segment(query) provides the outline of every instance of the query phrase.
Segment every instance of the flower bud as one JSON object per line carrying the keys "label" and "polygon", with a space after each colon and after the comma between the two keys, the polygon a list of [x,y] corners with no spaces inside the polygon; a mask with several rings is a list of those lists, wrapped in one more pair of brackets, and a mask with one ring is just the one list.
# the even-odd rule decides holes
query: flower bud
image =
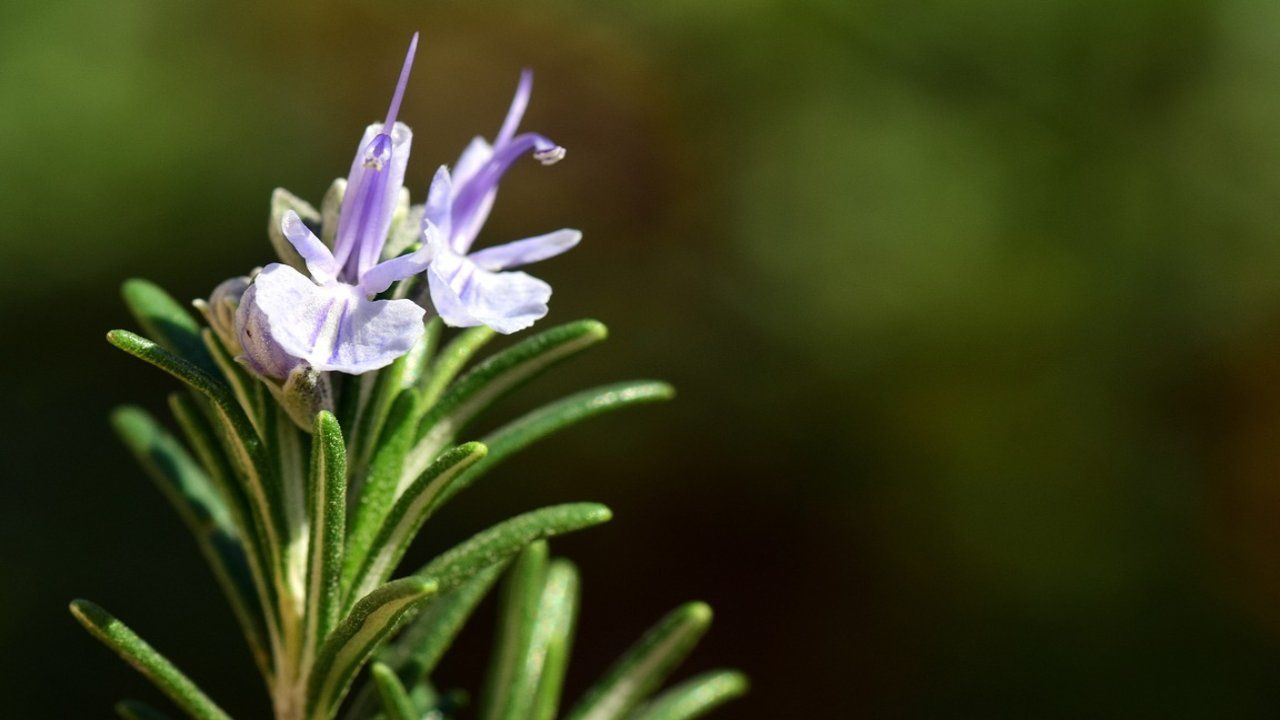
{"label": "flower bud", "polygon": [[250,286],[250,277],[239,276],[228,279],[215,287],[208,300],[195,300],[194,305],[202,313],[210,327],[233,356],[241,353],[241,346],[236,329],[236,315],[243,296]]}

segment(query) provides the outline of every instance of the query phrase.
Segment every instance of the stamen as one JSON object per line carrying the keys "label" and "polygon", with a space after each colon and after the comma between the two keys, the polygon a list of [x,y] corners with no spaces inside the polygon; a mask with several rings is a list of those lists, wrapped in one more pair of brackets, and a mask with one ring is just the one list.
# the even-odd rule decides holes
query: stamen
{"label": "stamen", "polygon": [[393,130],[414,59],[419,38],[419,34],[415,32],[412,38],[393,96],[384,125],[384,132],[390,134]]}
{"label": "stamen", "polygon": [[544,166],[554,165],[565,157],[566,151],[564,147],[560,146],[556,146],[549,149],[536,151],[532,156]]}
{"label": "stamen", "polygon": [[380,172],[390,159],[393,145],[391,136],[386,133],[380,133],[371,141],[366,150],[363,161],[364,167]]}

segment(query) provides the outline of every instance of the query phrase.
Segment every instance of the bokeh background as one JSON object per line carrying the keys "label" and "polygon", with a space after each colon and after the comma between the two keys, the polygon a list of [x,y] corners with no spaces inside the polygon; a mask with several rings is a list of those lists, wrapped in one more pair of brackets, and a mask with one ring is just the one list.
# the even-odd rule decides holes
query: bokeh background
{"label": "bokeh background", "polygon": [[[0,7],[0,370],[5,396],[0,433],[0,687],[5,717],[105,718],[119,696],[156,697],[144,682],[79,630],[64,605],[86,595],[121,615],[240,717],[265,717],[266,702],[230,615],[179,522],[113,439],[105,416],[119,402],[160,409],[172,382],[105,345],[103,331],[131,324],[116,292],[121,279],[142,275],[189,299],[270,258],[264,227],[270,190],[281,185],[314,200],[347,167],[362,126],[381,116],[409,33],[425,33],[402,116],[416,131],[410,178],[419,202],[433,167],[452,160],[471,135],[496,131],[522,65],[538,71],[528,122],[570,149],[560,166],[522,165],[510,174],[486,236],[495,242],[570,224],[586,231],[582,247],[536,270],[556,286],[550,322],[594,315],[612,326],[607,345],[531,386],[493,418],[590,384],[646,375],[675,382],[679,401],[597,421],[535,449],[459,498],[414,552],[423,556],[521,509],[570,500],[602,500],[618,513],[610,525],[553,543],[584,570],[585,601],[569,689],[580,690],[653,619],[686,598],[712,602],[718,621],[683,673],[734,664],[753,676],[754,690],[719,718],[966,717],[1275,717],[1280,710],[1280,32],[1280,5],[1262,0],[975,0],[964,2],[718,0],[310,3],[6,0]],[[487,651],[488,606],[441,672],[445,682],[472,684]]]}

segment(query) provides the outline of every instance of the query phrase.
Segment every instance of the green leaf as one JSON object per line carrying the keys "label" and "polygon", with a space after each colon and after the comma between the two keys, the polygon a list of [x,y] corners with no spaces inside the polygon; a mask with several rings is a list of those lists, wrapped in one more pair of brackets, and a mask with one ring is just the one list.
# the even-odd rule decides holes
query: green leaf
{"label": "green leaf", "polygon": [[381,529],[368,547],[354,543],[343,573],[343,583],[348,597],[358,597],[389,578],[422,525],[438,505],[438,501],[465,470],[484,457],[487,449],[482,443],[467,443],[443,454],[397,500],[384,520]]}
{"label": "green leaf", "polygon": [[169,720],[168,716],[153,708],[141,702],[130,700],[120,701],[114,708],[118,716],[123,720]]}
{"label": "green leaf", "polygon": [[704,673],[663,692],[653,700],[647,703],[631,716],[629,720],[689,720],[703,715],[724,703],[742,695],[749,689],[748,679],[738,671],[721,670]]}
{"label": "green leaf", "polygon": [[514,517],[483,531],[439,556],[420,569],[416,575],[433,579],[437,582],[442,593],[453,590],[485,568],[513,557],[529,543],[603,523],[611,519],[612,513],[606,506],[592,503],[573,503],[543,508]]}
{"label": "green leaf", "polygon": [[260,669],[268,673],[269,665],[259,595],[238,528],[225,502],[204,472],[186,452],[184,448],[143,410],[134,406],[116,409],[112,416],[112,424],[122,440],[176,510],[194,536],[200,549],[232,607]]}
{"label": "green leaf", "polygon": [[381,654],[382,661],[395,668],[403,681],[408,684],[415,684],[431,673],[475,609],[507,567],[507,562],[500,562],[483,568],[449,592],[442,595],[423,608],[419,616],[394,643]]}
{"label": "green leaf", "polygon": [[424,398],[428,405],[433,404],[469,359],[495,336],[494,331],[486,326],[477,326],[461,332],[443,348],[437,357],[433,359],[425,377],[422,389]]}
{"label": "green leaf", "polygon": [[455,436],[469,421],[495,401],[556,363],[574,355],[603,340],[608,335],[605,325],[593,320],[583,320],[557,327],[539,334],[487,359],[453,384],[430,409],[419,424],[417,441],[406,462],[406,477],[416,476]]}
{"label": "green leaf", "polygon": [[422,341],[414,346],[410,351],[407,356],[405,373],[401,379],[401,390],[417,386],[433,359],[438,348],[443,327],[441,319],[437,316],[427,322]]}
{"label": "green leaf", "polygon": [[541,596],[547,570],[549,550],[546,541],[537,541],[526,546],[515,559],[504,582],[499,605],[499,615],[494,648],[480,703],[479,717],[483,720],[526,720],[542,667],[530,668],[528,661]]}
{"label": "green leaf", "polygon": [[88,631],[138,670],[185,712],[198,720],[229,720],[229,716],[223,711],[171,663],[117,619],[98,606],[86,600],[77,599],[69,606],[73,615]]}
{"label": "green leaf", "polygon": [[[434,669],[477,606],[507,567],[507,562],[500,562],[484,568],[450,592],[441,594],[423,607],[415,621],[398,637],[378,653],[378,660],[395,669],[402,683],[416,688]],[[369,717],[373,711],[376,693],[371,683],[366,683],[351,704],[345,716],[350,719]]]}
{"label": "green leaf", "polygon": [[346,505],[346,472],[345,447],[341,429],[331,412],[323,411],[316,416],[312,438],[311,455],[307,489],[309,528],[306,604],[304,615],[304,663],[309,660],[320,640],[326,637],[336,621],[341,603],[341,573],[344,549]]}
{"label": "green leaf", "polygon": [[388,720],[419,720],[420,716],[404,687],[393,670],[384,664],[375,662],[371,669],[371,674],[378,692],[385,715]]}
{"label": "green leaf", "polygon": [[350,432],[350,442],[352,449],[351,463],[353,474],[363,477],[377,447],[393,403],[404,388],[404,378],[415,369],[415,364],[423,362],[423,355],[430,339],[425,333],[407,354],[400,357],[388,366],[376,372],[349,379],[350,386],[358,391],[357,406],[354,413],[355,422]]}
{"label": "green leaf", "polygon": [[[109,343],[124,351],[157,367],[185,383],[220,406],[225,406],[233,410],[238,410],[226,384],[219,379],[212,373],[169,351],[154,342],[129,331],[121,330],[111,330],[106,336]],[[247,418],[242,420],[247,428]]]}
{"label": "green leaf", "polygon": [[384,435],[363,485],[356,488],[358,498],[348,531],[347,548],[347,562],[352,563],[368,554],[387,514],[395,501],[395,493],[406,455],[410,449],[415,436],[417,422],[424,408],[420,393],[414,389],[406,389],[399,394],[388,415]]}
{"label": "green leaf", "polygon": [[247,512],[243,494],[235,483],[233,471],[220,447],[214,429],[209,423],[201,407],[202,398],[179,392],[169,394],[168,402],[171,412],[178,423],[185,439],[208,476],[218,496],[222,499],[231,515],[233,524],[243,533],[252,527],[246,520]]}
{"label": "green leaf", "polygon": [[243,412],[260,436],[268,437],[265,427],[267,411],[267,399],[264,385],[251,376],[232,356],[215,332],[206,328],[202,333],[202,340],[217,368]]}
{"label": "green leaf", "polygon": [[565,720],[616,720],[624,717],[650,693],[657,688],[694,647],[708,628],[712,617],[711,609],[705,603],[693,602],[684,605],[671,612],[652,628],[616,662],[567,715]]}
{"label": "green leaf", "polygon": [[121,292],[124,302],[144,332],[157,340],[162,346],[209,373],[216,373],[216,367],[201,339],[201,327],[193,316],[158,285],[142,279],[129,279],[122,285]]}
{"label": "green leaf", "polygon": [[273,502],[278,496],[278,488],[272,473],[272,467],[265,456],[261,439],[226,385],[191,363],[165,350],[155,343],[128,331],[114,330],[107,334],[108,341],[120,349],[169,373],[211,400],[223,430],[221,437],[223,444],[239,473],[249,500],[255,536],[265,544],[264,553],[269,558],[279,558],[280,538],[285,526],[280,502]]}
{"label": "green leaf", "polygon": [[527,658],[529,668],[526,672],[530,676],[539,671],[535,666],[541,662],[540,673],[529,717],[535,720],[553,720],[557,712],[569,659],[578,603],[579,582],[576,568],[567,560],[554,560],[549,567],[539,604],[538,617]]}
{"label": "green leaf", "polygon": [[450,492],[441,502],[446,501],[493,467],[520,450],[557,432],[598,415],[632,406],[671,399],[676,391],[669,384],[656,381],[627,381],[590,389],[572,395],[533,411],[493,431],[482,440],[489,448],[489,453],[450,488]]}
{"label": "green leaf", "polygon": [[408,577],[383,585],[357,602],[320,648],[313,668],[308,695],[309,716],[318,720],[326,720],[332,716],[358,670],[369,657],[376,645],[396,629],[403,617],[419,603],[437,592],[438,583],[430,578]]}

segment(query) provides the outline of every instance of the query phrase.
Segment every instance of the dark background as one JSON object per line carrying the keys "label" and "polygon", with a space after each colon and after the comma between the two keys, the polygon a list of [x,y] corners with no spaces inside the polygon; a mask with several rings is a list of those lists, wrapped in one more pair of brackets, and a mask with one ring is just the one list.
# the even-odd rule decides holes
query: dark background
{"label": "dark background", "polygon": [[[112,701],[157,694],[74,625],[65,602],[86,595],[120,615],[239,717],[265,717],[267,703],[230,614],[177,519],[111,436],[106,413],[125,401],[160,410],[173,382],[106,346],[103,331],[131,324],[116,292],[124,277],[150,277],[184,300],[205,295],[219,280],[271,260],[264,230],[270,190],[281,185],[314,200],[347,168],[361,128],[382,115],[409,34],[424,34],[402,116],[416,131],[409,181],[420,203],[430,174],[477,133],[495,133],[522,64],[538,71],[527,123],[569,148],[566,162],[547,170],[527,161],[510,174],[482,244],[567,226],[585,230],[581,247],[534,270],[556,287],[549,324],[592,315],[611,325],[608,344],[529,387],[490,422],[580,387],[626,377],[664,377],[679,386],[678,402],[602,419],[533,450],[465,494],[432,524],[414,555],[424,557],[509,514],[555,502],[596,499],[615,508],[615,522],[552,544],[583,569],[585,602],[569,684],[575,694],[656,617],[686,598],[712,602],[718,622],[681,673],[737,665],[753,677],[753,691],[719,718],[965,717],[1274,717],[1280,710],[1280,50],[1280,5],[1262,0],[888,2],[661,0],[647,2],[297,3],[5,0],[0,14],[0,326],[3,330],[0,528],[0,694],[4,717],[108,717]],[[487,650],[488,605],[441,671],[443,681],[472,685]]]}

